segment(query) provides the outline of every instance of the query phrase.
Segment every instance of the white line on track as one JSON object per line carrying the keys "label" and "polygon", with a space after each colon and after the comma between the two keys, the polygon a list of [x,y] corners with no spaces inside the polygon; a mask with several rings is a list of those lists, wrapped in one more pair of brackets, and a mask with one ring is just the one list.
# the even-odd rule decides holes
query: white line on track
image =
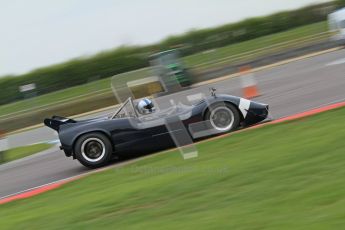
{"label": "white line on track", "polygon": [[109,165],[109,166],[97,169],[83,173],[73,176],[58,180],[41,185],[37,186],[27,189],[14,193],[1,197],[0,196],[0,200],[1,200],[14,196],[22,194],[28,192],[47,186],[54,184],[62,183],[65,182],[72,181],[79,178],[96,173],[104,171],[109,169],[126,166],[127,165],[142,160],[159,155],[169,152],[174,149],[169,149],[155,154],[149,155],[143,157],[130,160],[116,164]]}
{"label": "white line on track", "polygon": [[[54,184],[55,184],[66,181],[71,180],[78,177],[79,176],[74,176],[70,177],[63,179],[52,182],[38,186],[31,188],[23,190],[19,192],[18,192],[8,195],[1,197],[0,196],[0,200],[1,200],[14,196],[22,194],[26,192],[27,192],[41,188],[47,186]],[[80,176],[84,175],[82,174],[78,175]]]}
{"label": "white line on track", "polygon": [[330,66],[344,64],[345,62],[345,58],[341,59],[339,59],[335,61],[331,62],[327,64],[326,65],[326,66]]}

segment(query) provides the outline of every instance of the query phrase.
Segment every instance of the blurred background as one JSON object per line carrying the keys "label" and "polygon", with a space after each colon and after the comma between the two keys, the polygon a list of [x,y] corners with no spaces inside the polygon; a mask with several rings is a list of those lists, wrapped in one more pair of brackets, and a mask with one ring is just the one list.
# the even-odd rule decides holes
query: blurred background
{"label": "blurred background", "polygon": [[122,84],[131,87],[136,97],[151,95],[158,96],[190,88],[208,80],[239,72],[243,66],[248,70],[298,56],[340,46],[344,33],[344,14],[329,15],[345,6],[345,1],[315,1],[309,0],[280,2],[271,0],[260,3],[254,0],[236,1],[195,1],[175,1],[171,4],[161,1],[152,0],[143,2],[135,1],[102,1],[98,3],[91,1],[59,1],[51,2],[35,0],[37,1],[2,1],[0,11],[1,36],[0,41],[0,89],[0,130],[7,133],[42,123],[43,118],[56,114],[63,116],[70,116],[92,111],[116,104],[117,100],[112,91],[112,85],[116,87]]}

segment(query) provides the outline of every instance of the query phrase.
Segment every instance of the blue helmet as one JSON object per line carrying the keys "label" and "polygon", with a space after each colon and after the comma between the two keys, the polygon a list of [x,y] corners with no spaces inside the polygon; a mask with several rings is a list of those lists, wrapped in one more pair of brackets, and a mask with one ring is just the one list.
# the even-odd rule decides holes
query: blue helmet
{"label": "blue helmet", "polygon": [[141,100],[140,100],[137,106],[137,109],[139,113],[144,115],[145,114],[149,114],[154,112],[155,110],[155,108],[153,102],[149,99],[145,98]]}

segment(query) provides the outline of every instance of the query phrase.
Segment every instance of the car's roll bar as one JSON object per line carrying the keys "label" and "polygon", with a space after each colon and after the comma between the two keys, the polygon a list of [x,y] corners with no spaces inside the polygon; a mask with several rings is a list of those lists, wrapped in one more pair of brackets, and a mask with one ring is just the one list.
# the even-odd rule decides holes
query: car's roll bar
{"label": "car's roll bar", "polygon": [[114,119],[127,104],[129,103],[130,105],[133,109],[136,117],[138,117],[138,114],[136,109],[135,108],[133,101],[131,97],[129,97],[121,106],[111,117],[111,119]]}

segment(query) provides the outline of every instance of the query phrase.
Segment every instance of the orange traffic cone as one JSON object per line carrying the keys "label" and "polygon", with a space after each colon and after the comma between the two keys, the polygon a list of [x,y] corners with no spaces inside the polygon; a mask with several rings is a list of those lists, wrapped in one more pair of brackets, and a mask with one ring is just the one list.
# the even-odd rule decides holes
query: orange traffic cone
{"label": "orange traffic cone", "polygon": [[254,98],[260,96],[256,81],[255,80],[254,74],[251,72],[251,68],[248,64],[247,66],[243,66],[239,68],[241,78],[243,93],[243,97],[249,99]]}

